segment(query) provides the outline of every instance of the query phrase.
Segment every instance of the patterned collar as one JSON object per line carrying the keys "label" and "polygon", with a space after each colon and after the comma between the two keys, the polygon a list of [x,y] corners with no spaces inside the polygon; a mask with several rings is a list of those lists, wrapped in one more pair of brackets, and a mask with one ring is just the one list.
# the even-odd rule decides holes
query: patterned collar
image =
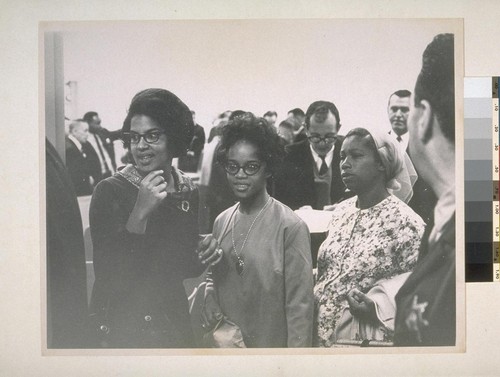
{"label": "patterned collar", "polygon": [[[192,192],[196,190],[197,188],[190,178],[181,171],[172,166],[171,169],[172,176],[174,180],[174,185],[177,192],[170,192],[167,194],[167,198],[177,202],[176,207],[186,212],[190,210],[190,201]],[[119,170],[116,174],[121,176],[138,188],[143,178],[139,173],[134,165],[128,163],[126,166]]]}

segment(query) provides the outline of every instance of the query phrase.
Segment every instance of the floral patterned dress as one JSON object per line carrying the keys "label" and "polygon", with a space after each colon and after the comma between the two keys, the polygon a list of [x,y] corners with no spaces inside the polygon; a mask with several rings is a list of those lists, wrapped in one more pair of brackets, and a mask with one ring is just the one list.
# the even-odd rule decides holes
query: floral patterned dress
{"label": "floral patterned dress", "polygon": [[335,343],[335,328],[344,308],[349,306],[346,300],[347,293],[355,287],[366,293],[379,279],[387,279],[399,274],[412,270],[417,260],[418,251],[425,224],[415,212],[403,202],[394,196],[389,196],[371,208],[359,210],[356,206],[357,197],[350,198],[340,203],[333,213],[333,217],[329,225],[328,237],[321,246],[318,255],[318,278],[314,289],[315,301],[315,346],[330,347]]}

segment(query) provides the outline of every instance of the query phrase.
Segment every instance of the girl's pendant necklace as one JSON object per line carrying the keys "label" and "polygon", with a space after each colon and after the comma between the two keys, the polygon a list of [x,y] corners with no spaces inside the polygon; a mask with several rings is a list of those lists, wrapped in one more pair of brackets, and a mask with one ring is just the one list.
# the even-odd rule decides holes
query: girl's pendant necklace
{"label": "girl's pendant necklace", "polygon": [[[231,230],[231,234],[233,249],[234,254],[236,255],[236,259],[235,266],[237,273],[241,276],[243,273],[245,264],[242,257],[242,253],[250,233],[256,221],[270,202],[271,198],[270,196],[266,203],[259,212],[253,220],[246,235],[244,239],[239,253],[236,251],[236,247],[234,237],[234,229],[235,217],[233,220]],[[238,207],[236,210],[240,207],[238,203]]]}

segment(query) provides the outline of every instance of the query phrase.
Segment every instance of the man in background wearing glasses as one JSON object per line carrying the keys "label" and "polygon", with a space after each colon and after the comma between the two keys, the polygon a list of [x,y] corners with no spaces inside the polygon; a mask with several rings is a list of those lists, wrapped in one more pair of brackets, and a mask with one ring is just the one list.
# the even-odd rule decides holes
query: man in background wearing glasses
{"label": "man in background wearing glasses", "polygon": [[314,209],[322,209],[326,206],[333,204],[344,198],[345,187],[341,179],[339,166],[340,158],[340,151],[343,139],[338,133],[341,126],[338,109],[333,103],[325,101],[316,101],[308,107],[305,118],[305,124],[307,139],[288,146],[283,168],[275,178],[275,197],[294,210],[308,206]]}

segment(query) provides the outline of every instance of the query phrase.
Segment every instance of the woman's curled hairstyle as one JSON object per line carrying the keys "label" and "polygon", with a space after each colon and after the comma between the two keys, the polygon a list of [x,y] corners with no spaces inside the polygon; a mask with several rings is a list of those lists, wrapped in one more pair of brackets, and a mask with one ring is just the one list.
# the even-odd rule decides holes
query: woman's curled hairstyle
{"label": "woman's curled hairstyle", "polygon": [[217,160],[219,164],[224,165],[227,161],[227,155],[230,148],[238,141],[244,140],[256,146],[258,150],[258,156],[260,160],[266,162],[268,172],[272,174],[278,170],[284,156],[284,149],[279,137],[275,128],[268,123],[264,118],[256,117],[252,112],[248,112],[235,118],[223,127],[222,134],[221,144],[217,154]]}
{"label": "woman's curled hairstyle", "polygon": [[[169,146],[172,149],[173,157],[179,157],[185,154],[194,132],[194,125],[191,113],[187,105],[182,102],[176,95],[164,89],[150,88],[137,93],[133,98],[129,108],[127,116],[123,123],[122,132],[130,132],[131,124],[131,119],[136,115],[145,115],[157,122],[159,127],[166,133]],[[130,146],[130,142],[125,142],[124,147],[128,149]]]}

